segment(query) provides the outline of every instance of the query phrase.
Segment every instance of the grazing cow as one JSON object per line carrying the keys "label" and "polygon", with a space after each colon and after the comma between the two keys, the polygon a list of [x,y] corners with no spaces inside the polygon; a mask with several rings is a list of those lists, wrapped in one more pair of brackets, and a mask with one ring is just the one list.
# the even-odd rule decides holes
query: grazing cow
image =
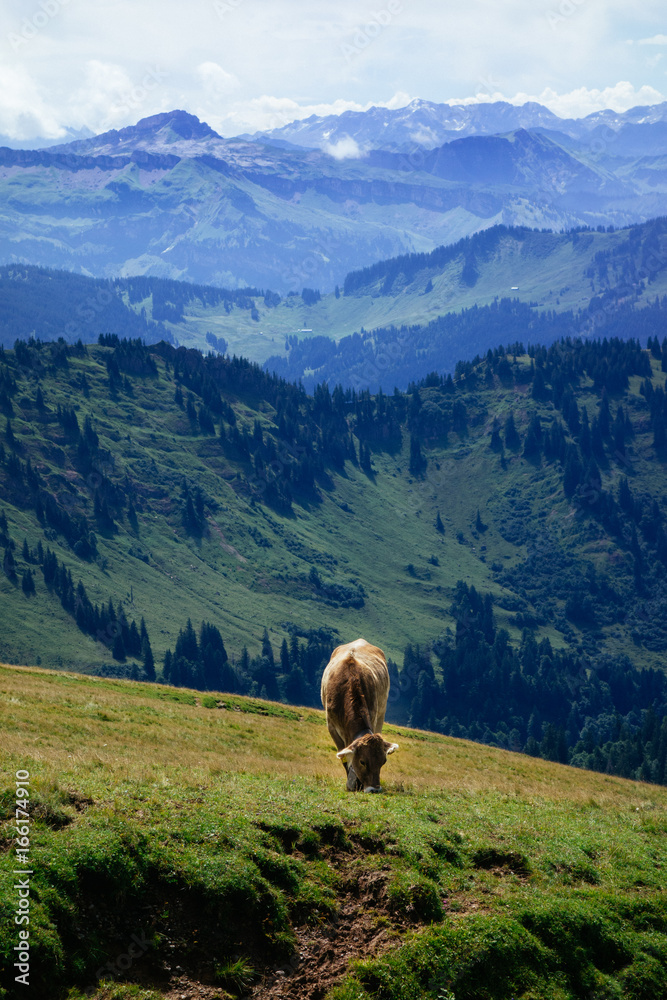
{"label": "grazing cow", "polygon": [[351,791],[380,792],[380,771],[388,755],[398,749],[398,744],[388,742],[380,735],[384,720],[390,682],[384,653],[361,638],[335,649],[322,677],[321,698],[326,714],[327,725],[347,773],[347,789]]}

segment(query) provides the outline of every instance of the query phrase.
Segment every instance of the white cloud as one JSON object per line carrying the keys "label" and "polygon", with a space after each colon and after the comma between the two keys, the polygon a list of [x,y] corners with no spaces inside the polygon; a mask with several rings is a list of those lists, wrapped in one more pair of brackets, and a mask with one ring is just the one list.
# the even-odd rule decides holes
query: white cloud
{"label": "white cloud", "polygon": [[337,160],[350,159],[356,159],[361,157],[363,153],[358,144],[351,136],[346,136],[335,143],[326,143],[323,147],[323,151]]}
{"label": "white cloud", "polygon": [[529,102],[536,102],[545,106],[555,114],[563,118],[579,118],[600,110],[610,109],[620,113],[636,106],[659,104],[667,99],[661,92],[650,86],[646,85],[636,88],[628,81],[622,81],[611,87],[601,89],[581,87],[566,93],[560,94],[549,87],[538,94],[518,93],[513,96],[506,96],[500,92],[492,94],[479,94],[474,97],[459,99],[451,99],[445,102],[451,105],[462,105],[502,101],[519,106]]}
{"label": "white cloud", "polygon": [[355,101],[339,99],[328,103],[300,104],[292,98],[263,95],[258,98],[236,102],[228,107],[226,113],[208,116],[207,121],[223,135],[232,135],[244,132],[267,131],[281,127],[292,122],[306,119],[313,115],[318,116],[339,115],[346,111],[366,111],[373,106],[396,108],[404,106],[410,102],[409,95],[402,93],[397,93],[388,101],[360,103]]}
{"label": "white cloud", "polygon": [[438,144],[438,135],[429,127],[423,127],[414,132],[410,133],[410,139],[419,145],[430,146],[434,146]]}
{"label": "white cloud", "polygon": [[642,45],[667,45],[667,35],[663,34],[657,34],[651,37],[638,40],[637,44]]}
{"label": "white cloud", "polygon": [[128,113],[138,110],[138,102],[133,99],[132,93],[134,86],[131,78],[123,67],[93,59],[87,63],[82,83],[72,94],[69,100],[69,117],[71,124],[77,127],[85,126],[95,130],[104,130],[125,124]]}
{"label": "white cloud", "polygon": [[[561,115],[585,114],[605,106],[620,109],[661,99],[665,86],[664,63],[655,59],[667,44],[663,5],[657,0],[642,0],[630,10],[627,0],[544,0],[469,0],[463,5],[436,0],[296,0],[189,0],[91,0],[87,3],[27,1],[0,4],[0,82],[0,129],[19,138],[36,133],[57,137],[67,125],[97,131],[129,124],[158,111],[181,107],[198,115],[224,135],[264,130],[310,116],[365,110],[373,103],[396,109],[410,102],[408,93],[436,102],[459,95],[452,103],[486,102],[505,97],[515,104],[529,98],[543,102]],[[359,48],[359,58],[346,59],[344,46]],[[550,11],[562,14],[555,29],[549,23]],[[21,35],[21,46],[13,48],[9,36]],[[159,79],[146,78],[159,63]],[[42,6],[56,12],[47,18]],[[626,44],[631,31],[637,42]]]}
{"label": "white cloud", "polygon": [[62,138],[65,134],[65,130],[62,126],[60,117],[55,109],[48,106],[38,87],[24,69],[0,65],[0,132],[19,141],[41,136],[51,139]]}
{"label": "white cloud", "polygon": [[222,97],[237,89],[240,85],[238,78],[232,73],[228,72],[216,62],[207,61],[197,66],[196,75],[202,84],[207,95],[216,98]]}
{"label": "white cloud", "polygon": [[633,107],[661,103],[667,98],[654,87],[646,85],[636,88],[627,81],[621,81],[612,87],[607,87],[601,90],[582,87],[560,95],[548,88],[535,98],[526,97],[526,100],[536,100],[561,117],[582,117],[594,112],[606,109],[623,112]]}
{"label": "white cloud", "polygon": [[378,106],[382,106],[391,110],[395,110],[406,106],[411,102],[412,98],[406,93],[399,90],[388,102],[384,103],[381,102]]}

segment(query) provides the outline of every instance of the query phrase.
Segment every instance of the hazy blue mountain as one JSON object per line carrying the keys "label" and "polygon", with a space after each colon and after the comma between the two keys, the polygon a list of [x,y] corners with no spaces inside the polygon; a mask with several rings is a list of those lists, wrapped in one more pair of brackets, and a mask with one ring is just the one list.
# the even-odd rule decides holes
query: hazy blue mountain
{"label": "hazy blue mountain", "polygon": [[[7,147],[13,149],[28,149],[45,148],[63,145],[63,137],[57,139],[40,136],[35,136],[25,139],[17,139],[0,133],[0,147]],[[65,138],[68,143],[74,141],[87,139],[95,134],[92,131],[85,127],[81,129],[76,129],[68,127],[64,130],[66,134]]]}
{"label": "hazy blue mountain", "polygon": [[491,135],[523,129],[550,129],[581,140],[597,128],[616,132],[628,125],[650,125],[667,121],[667,102],[655,106],[634,108],[622,113],[608,110],[593,113],[581,119],[562,119],[539,103],[531,102],[518,106],[503,101],[473,104],[441,104],[415,99],[408,106],[398,109],[373,107],[363,112],[348,111],[340,115],[315,116],[246,137],[264,141],[289,143],[310,148],[322,148],[327,144],[334,144],[346,138],[352,138],[363,148],[397,149],[405,152],[421,148],[431,149],[457,138],[476,135]]}
{"label": "hazy blue mountain", "polygon": [[373,107],[364,112],[347,111],[340,115],[315,116],[264,132],[254,133],[253,139],[273,142],[277,140],[312,148],[322,148],[326,143],[333,144],[347,137],[352,138],[363,147],[406,150],[419,148],[430,149],[456,138],[473,135],[490,135],[525,128],[545,127],[561,131],[567,123],[541,105],[531,102],[519,107],[503,102],[462,105],[439,104],[422,100],[415,100],[405,107],[392,110],[380,107]]}
{"label": "hazy blue mountain", "polygon": [[222,142],[221,137],[211,128],[193,115],[181,110],[175,110],[171,112],[161,113],[142,119],[135,125],[126,127],[51,147],[51,151],[92,155],[110,155],[138,149],[146,149],[154,152],[163,150],[172,151],[174,146],[180,146],[184,143],[195,143],[198,151],[210,140]]}
{"label": "hazy blue mountain", "polygon": [[[182,109],[155,115],[126,128],[40,150],[0,148],[0,263],[36,264],[105,278],[142,274],[231,288],[252,286],[284,293],[309,287],[331,292],[347,272],[399,254],[429,251],[498,224],[565,230],[580,226],[624,226],[667,214],[667,128],[663,105],[620,115],[595,115],[577,122],[562,120],[538,105],[514,106],[504,103],[455,107],[417,102],[396,112],[374,109],[357,117],[359,142],[336,146],[347,119],[343,115],[322,149],[271,143],[265,138],[225,138]],[[414,145],[410,154],[398,147],[407,129],[434,128],[438,122],[451,126],[453,138]],[[393,148],[372,148],[378,130],[394,134]]]}

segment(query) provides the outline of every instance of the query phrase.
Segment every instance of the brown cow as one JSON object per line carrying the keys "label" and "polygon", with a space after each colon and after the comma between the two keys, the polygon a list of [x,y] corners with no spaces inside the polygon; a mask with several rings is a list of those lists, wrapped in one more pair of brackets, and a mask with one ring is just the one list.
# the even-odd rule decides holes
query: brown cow
{"label": "brown cow", "polygon": [[321,698],[326,714],[327,725],[347,773],[347,789],[351,791],[380,792],[380,771],[388,755],[398,749],[398,744],[387,742],[380,734],[383,725],[390,683],[385,657],[383,651],[360,638],[353,642],[337,647],[334,651],[322,677]]}

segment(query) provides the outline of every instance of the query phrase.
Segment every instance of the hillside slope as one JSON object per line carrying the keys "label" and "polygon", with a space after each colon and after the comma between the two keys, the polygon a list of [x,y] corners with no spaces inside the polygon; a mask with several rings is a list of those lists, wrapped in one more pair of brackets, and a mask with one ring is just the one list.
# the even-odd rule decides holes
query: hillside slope
{"label": "hillside slope", "polygon": [[[457,361],[514,339],[549,343],[563,335],[588,335],[619,319],[633,336],[660,333],[660,329],[633,330],[646,308],[667,295],[667,222],[658,219],[622,230],[557,233],[501,225],[429,253],[402,255],[338,277],[340,291],[322,296],[303,275],[297,287],[304,290],[281,297],[276,291],[251,288],[232,290],[156,278],[139,277],[103,280],[16,264],[0,268],[0,345],[12,346],[17,337],[92,342],[105,333],[144,338],[148,344],[164,338],[202,350],[226,351],[265,364],[292,380],[301,378],[310,389],[318,381],[391,390],[395,384],[402,388],[430,371],[453,372]],[[504,299],[523,309],[520,328],[509,318],[503,326],[493,322],[488,311]],[[456,329],[466,311],[465,329]],[[414,365],[406,363],[414,347]]]}
{"label": "hillside slope", "polygon": [[578,764],[661,782],[667,777],[667,683],[664,671],[667,548],[665,450],[667,348],[652,338],[649,353],[633,341],[567,342],[514,355],[498,348],[482,362],[460,364],[456,381],[433,376],[407,394],[376,397],[320,387],[312,397],[246,363],[159,344],[152,348],[110,337],[95,347],[23,344],[0,357],[0,402],[6,415],[0,451],[0,544],[3,548],[1,652],[5,659],[125,676],[159,676],[185,686],[208,687],[317,704],[321,672],[334,644],[361,635],[382,645],[391,659],[396,693],[390,718]]}
{"label": "hillside slope", "polygon": [[3,704],[0,864],[4,874],[0,900],[0,996],[13,997],[16,891],[13,887],[15,772],[29,773],[31,885],[30,993],[45,999],[124,1000],[194,995],[221,998],[230,996],[324,998],[328,1000],[485,997],[489,1000],[581,1000],[594,994],[640,1000],[662,996],[667,986],[667,895],[665,891],[667,791],[596,775],[424,732],[386,727],[400,747],[383,769],[384,796],[347,794],[321,712],[220,695],[0,666],[0,694]]}

